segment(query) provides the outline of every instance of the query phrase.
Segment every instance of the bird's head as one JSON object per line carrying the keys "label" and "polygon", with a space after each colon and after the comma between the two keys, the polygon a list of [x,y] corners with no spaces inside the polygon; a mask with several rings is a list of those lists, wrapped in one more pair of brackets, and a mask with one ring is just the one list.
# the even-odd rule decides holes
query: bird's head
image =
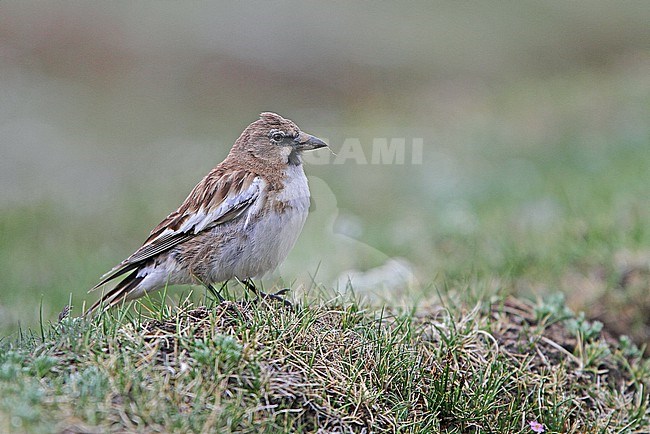
{"label": "bird's head", "polygon": [[297,125],[292,121],[272,112],[263,112],[259,119],[248,126],[234,144],[233,151],[239,153],[243,152],[253,157],[273,163],[298,165],[302,163],[301,152],[320,148],[328,146],[322,140],[301,131]]}

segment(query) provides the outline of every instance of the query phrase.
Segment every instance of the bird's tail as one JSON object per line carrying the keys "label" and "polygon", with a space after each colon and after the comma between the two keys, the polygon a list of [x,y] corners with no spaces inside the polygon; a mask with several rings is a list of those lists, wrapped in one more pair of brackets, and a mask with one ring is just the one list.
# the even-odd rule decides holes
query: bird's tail
{"label": "bird's tail", "polygon": [[113,288],[109,291],[101,296],[83,315],[88,316],[99,309],[103,311],[112,307],[127,299],[128,295],[141,283],[145,276],[137,276],[139,269],[135,269],[122,280]]}

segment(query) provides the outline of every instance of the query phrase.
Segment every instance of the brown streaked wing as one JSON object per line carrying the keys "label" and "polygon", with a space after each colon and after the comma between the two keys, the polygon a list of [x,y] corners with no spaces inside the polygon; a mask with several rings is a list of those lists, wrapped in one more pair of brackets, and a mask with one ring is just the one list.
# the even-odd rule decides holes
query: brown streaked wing
{"label": "brown streaked wing", "polygon": [[118,277],[135,268],[144,262],[192,238],[198,233],[235,219],[242,215],[258,198],[264,181],[254,173],[243,171],[234,172],[219,176],[218,172],[213,171],[204,178],[192,191],[178,210],[172,213],[155,228],[142,246],[128,258],[104,276],[94,289],[113,279]]}

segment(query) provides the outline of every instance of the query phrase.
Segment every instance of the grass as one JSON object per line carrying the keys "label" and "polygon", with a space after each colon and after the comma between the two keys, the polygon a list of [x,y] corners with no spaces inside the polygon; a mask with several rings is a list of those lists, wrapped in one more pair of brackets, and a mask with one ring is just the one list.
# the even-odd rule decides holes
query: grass
{"label": "grass", "polygon": [[628,339],[612,340],[595,325],[569,311],[560,297],[535,304],[493,294],[478,299],[453,291],[417,308],[399,310],[359,305],[357,301],[334,296],[330,301],[295,304],[293,309],[254,300],[229,300],[220,304],[186,298],[176,306],[148,302],[122,307],[92,320],[70,317],[44,326],[42,333],[22,332],[16,340],[4,339],[0,356],[0,409],[5,431],[46,432],[437,432],[454,433],[477,432],[531,433],[530,421],[543,424],[547,432],[646,432],[650,427],[649,391],[650,363]]}

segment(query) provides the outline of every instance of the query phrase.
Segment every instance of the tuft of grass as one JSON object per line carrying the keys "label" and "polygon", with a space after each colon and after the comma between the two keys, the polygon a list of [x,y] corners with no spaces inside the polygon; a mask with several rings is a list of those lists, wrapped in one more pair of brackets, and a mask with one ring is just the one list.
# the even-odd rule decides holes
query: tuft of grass
{"label": "tuft of grass", "polygon": [[13,341],[4,340],[0,354],[0,411],[6,430],[37,432],[400,432],[464,433],[469,432],[531,433],[530,422],[542,423],[547,432],[646,432],[650,427],[648,395],[650,364],[629,340],[615,341],[603,334],[599,327],[565,308],[560,298],[536,304],[502,296],[483,297],[467,304],[442,294],[437,302],[410,309],[372,308],[353,300],[337,299],[287,308],[278,303],[250,300],[195,305],[189,296],[174,308],[161,303],[136,303],[133,309],[126,305],[91,320],[64,316],[59,323],[42,326],[43,336],[23,332]]}

